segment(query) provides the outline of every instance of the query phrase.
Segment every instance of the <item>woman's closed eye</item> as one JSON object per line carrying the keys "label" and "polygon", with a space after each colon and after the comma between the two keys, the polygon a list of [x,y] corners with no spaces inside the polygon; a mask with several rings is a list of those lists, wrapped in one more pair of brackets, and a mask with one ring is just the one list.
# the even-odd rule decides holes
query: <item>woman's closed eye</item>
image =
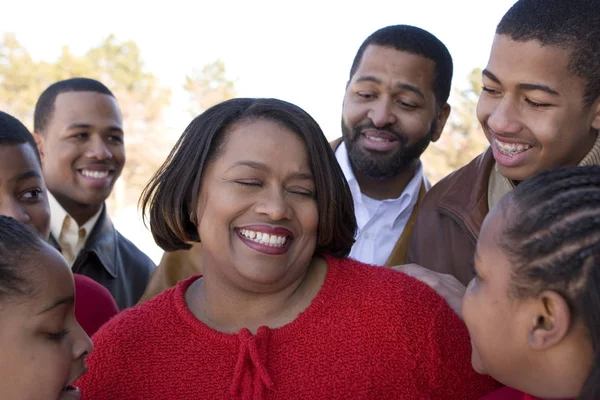
{"label": "woman's closed eye", "polygon": [[314,192],[308,189],[296,186],[293,187],[287,189],[288,193],[296,194],[301,196],[310,197],[314,197]]}
{"label": "woman's closed eye", "polygon": [[251,179],[249,180],[235,180],[234,182],[240,185],[244,186],[253,187],[251,186],[260,187],[264,184],[262,182],[258,180]]}

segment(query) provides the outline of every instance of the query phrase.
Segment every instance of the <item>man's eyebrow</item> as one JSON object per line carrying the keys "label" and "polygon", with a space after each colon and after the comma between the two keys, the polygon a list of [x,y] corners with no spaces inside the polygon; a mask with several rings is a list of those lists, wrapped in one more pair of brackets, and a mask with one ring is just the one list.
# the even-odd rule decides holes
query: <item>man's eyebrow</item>
{"label": "man's eyebrow", "polygon": [[[426,98],[425,97],[422,91],[417,87],[413,85],[405,83],[399,83],[395,85],[396,88],[406,90],[413,92],[418,95],[422,98]],[[381,84],[381,80],[373,76],[367,75],[366,76],[362,76],[356,79],[356,82],[372,82],[377,84]]]}
{"label": "man's eyebrow", "polygon": [[501,82],[498,77],[496,77],[493,73],[486,69],[485,68],[482,72],[482,75],[493,81],[498,84],[501,84]]}
{"label": "man's eyebrow", "polygon": [[359,82],[371,82],[379,84],[382,83],[380,82],[382,81],[375,77],[370,75],[365,75],[367,76],[361,76],[358,78],[356,80],[357,84]]}
{"label": "man's eyebrow", "polygon": [[[553,89],[546,85],[536,84],[524,83],[518,85],[519,89],[528,91],[535,90],[542,91],[552,95],[556,96],[560,95],[559,92]],[[493,81],[498,84],[502,84],[498,77],[496,77],[493,73],[486,69],[482,70],[482,75],[486,76],[489,79]]]}
{"label": "man's eyebrow", "polygon": [[559,92],[545,85],[523,83],[518,85],[519,88],[523,90],[533,90],[542,91],[554,96],[560,96]]}
{"label": "man's eyebrow", "polygon": [[[84,129],[90,129],[94,127],[90,124],[84,123],[76,123],[78,122],[70,124],[67,128],[67,130]],[[107,127],[106,130],[109,131],[117,131],[123,133],[123,129],[119,126],[115,125]]]}

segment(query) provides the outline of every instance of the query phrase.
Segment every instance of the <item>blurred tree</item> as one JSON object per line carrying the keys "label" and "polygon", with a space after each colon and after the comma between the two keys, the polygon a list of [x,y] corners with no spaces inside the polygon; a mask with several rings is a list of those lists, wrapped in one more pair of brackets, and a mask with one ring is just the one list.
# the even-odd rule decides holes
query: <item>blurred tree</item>
{"label": "blurred tree", "polygon": [[453,89],[455,102],[443,133],[438,141],[430,145],[422,157],[425,172],[431,182],[435,183],[450,173],[465,165],[487,148],[488,143],[482,130],[476,115],[476,107],[478,98],[481,93],[481,68],[476,68],[468,75],[468,88],[464,90]]}
{"label": "blurred tree", "polygon": [[74,55],[66,45],[55,62],[34,61],[25,48],[19,43],[14,35],[9,34],[4,36],[0,46],[0,108],[16,116],[31,128],[35,104],[42,91],[54,82],[72,77],[87,77],[96,79],[102,82],[115,94],[123,115],[127,161],[121,177],[117,182],[109,206],[118,209],[136,203],[142,188],[161,164],[173,143],[167,136],[162,121],[162,111],[170,102],[170,90],[161,87],[156,76],[145,71],[139,48],[134,41],[119,42],[113,35],[108,36],[103,42],[87,51],[83,56]]}
{"label": "blurred tree", "polygon": [[218,59],[213,62],[208,64],[201,69],[194,71],[191,75],[187,75],[185,81],[184,88],[191,97],[191,106],[189,111],[194,117],[214,105],[226,100],[233,98],[236,94],[234,82],[226,78],[226,70],[224,62]]}

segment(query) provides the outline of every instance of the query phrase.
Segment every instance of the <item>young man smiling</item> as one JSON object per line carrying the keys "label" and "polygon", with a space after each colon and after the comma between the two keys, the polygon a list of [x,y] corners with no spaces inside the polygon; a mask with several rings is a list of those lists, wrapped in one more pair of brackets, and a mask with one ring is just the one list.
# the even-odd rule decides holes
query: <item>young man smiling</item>
{"label": "young man smiling", "polygon": [[75,273],[86,275],[104,285],[111,293],[121,309],[135,304],[143,293],[154,267],[152,261],[116,230],[106,212],[105,202],[121,172],[125,162],[124,136],[121,113],[113,94],[101,82],[84,78],[74,78],[55,83],[43,92],[36,105],[34,117],[34,136],[42,157],[44,179],[48,188],[51,211],[51,239],[70,265]]}
{"label": "young man smiling", "polygon": [[487,67],[483,71],[483,90],[477,106],[477,115],[486,136],[491,145],[489,149],[466,166],[437,183],[424,199],[410,242],[408,261],[434,271],[452,275],[466,285],[473,277],[473,259],[476,241],[483,221],[489,210],[520,182],[550,168],[557,167],[600,164],[600,60],[600,16],[597,0],[519,0],[505,15],[498,25]]}

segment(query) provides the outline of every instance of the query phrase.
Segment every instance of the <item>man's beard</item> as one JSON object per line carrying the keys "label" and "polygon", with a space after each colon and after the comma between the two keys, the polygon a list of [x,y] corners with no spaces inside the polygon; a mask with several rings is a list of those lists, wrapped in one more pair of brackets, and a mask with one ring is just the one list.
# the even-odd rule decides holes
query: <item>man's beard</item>
{"label": "man's beard", "polygon": [[[394,130],[392,126],[388,124],[381,128],[377,128],[370,122],[358,125],[353,129],[347,126],[342,119],[342,127],[343,139],[347,149],[350,162],[353,170],[376,180],[385,180],[396,176],[404,172],[413,166],[432,140],[433,134],[436,129],[437,121],[434,120],[428,133],[413,144],[408,145],[408,139],[406,135],[400,131]],[[365,151],[358,147],[358,140],[362,131],[367,129],[386,131],[396,137],[400,144],[399,149],[390,154],[383,154],[375,152]]]}

